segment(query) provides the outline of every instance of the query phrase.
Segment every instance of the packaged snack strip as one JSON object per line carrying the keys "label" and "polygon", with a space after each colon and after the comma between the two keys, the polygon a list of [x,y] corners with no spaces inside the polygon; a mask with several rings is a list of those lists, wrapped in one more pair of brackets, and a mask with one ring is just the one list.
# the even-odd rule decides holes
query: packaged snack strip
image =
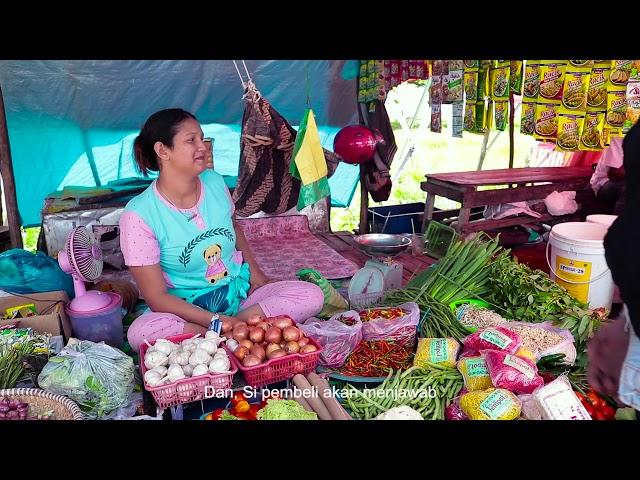
{"label": "packaged snack strip", "polygon": [[562,97],[562,93],[564,82],[564,77],[566,69],[566,63],[552,60],[542,60],[540,66],[540,83],[538,99],[539,101],[560,103]]}
{"label": "packaged snack strip", "polygon": [[430,130],[433,132],[440,133],[442,128],[441,121],[441,104],[432,105],[431,114],[431,119]]}
{"label": "packaged snack strip", "polygon": [[558,118],[558,130],[556,144],[556,150],[566,152],[578,151],[579,147],[579,142],[582,131],[585,115],[577,115],[561,109]]}
{"label": "packaged snack strip", "polygon": [[640,116],[640,81],[629,81],[626,94],[627,102],[626,118],[622,128],[622,133],[626,134],[637,121]]}
{"label": "packaged snack strip", "polygon": [[463,120],[463,130],[469,132],[478,133],[475,130],[475,103],[471,101],[466,101],[465,106]]}
{"label": "packaged snack strip", "polygon": [[451,103],[460,102],[463,100],[463,70],[450,70],[448,78],[448,83],[447,102]]}
{"label": "packaged snack strip", "polygon": [[519,60],[512,60],[510,63],[510,88],[513,93],[517,95],[522,95],[523,65],[523,61]]}
{"label": "packaged snack strip", "polygon": [[452,109],[452,137],[457,138],[463,138],[463,101],[453,102]]}
{"label": "packaged snack strip", "polygon": [[478,88],[478,69],[474,70],[465,70],[464,75],[464,90],[466,101],[469,103],[475,102],[477,98]]}
{"label": "packaged snack strip", "polygon": [[568,67],[588,68],[589,69],[593,67],[594,61],[592,60],[568,60]]}
{"label": "packaged snack strip", "polygon": [[558,104],[556,103],[544,101],[538,101],[537,104],[536,111],[534,136],[535,138],[547,141],[555,141],[557,133],[558,121]]}
{"label": "packaged snack strip", "polygon": [[627,105],[626,92],[626,86],[618,87],[614,86],[608,88],[607,95],[607,111],[605,119],[605,127],[612,129],[620,129],[623,125],[626,118]]}
{"label": "packaged snack strip", "polygon": [[580,69],[576,67],[567,67],[564,81],[562,98],[561,100],[563,107],[570,110],[583,113],[586,111],[588,90],[589,90],[591,71],[590,69]]}
{"label": "packaged snack strip", "polygon": [[591,72],[588,91],[587,94],[587,108],[606,109],[607,91],[607,85],[609,81],[610,69],[609,67],[604,68],[594,67]]}
{"label": "packaged snack strip", "polygon": [[491,96],[494,101],[508,99],[509,95],[510,67],[508,66],[500,66],[490,70],[490,77],[491,87],[490,85]]}
{"label": "packaged snack strip", "polygon": [[524,77],[523,96],[528,99],[537,99],[539,93],[540,79],[540,67],[539,60],[527,60],[526,63]]}
{"label": "packaged snack strip", "polygon": [[465,71],[468,69],[478,69],[478,68],[480,65],[480,61],[478,60],[463,60]]}
{"label": "packaged snack strip", "polygon": [[536,100],[528,100],[523,97],[521,109],[521,126],[520,133],[528,135],[533,135],[535,130],[535,116],[537,104]]}
{"label": "packaged snack strip", "polygon": [[591,151],[599,151],[603,149],[605,144],[605,134],[604,129],[606,112],[604,109],[599,111],[586,111],[584,123],[579,146],[580,150]]}
{"label": "packaged snack strip", "polygon": [[631,72],[633,65],[633,60],[611,60],[611,72],[609,80],[611,85],[620,86],[626,86],[631,76]]}
{"label": "packaged snack strip", "polygon": [[495,100],[494,105],[495,125],[497,130],[504,131],[508,123],[509,108],[509,104],[508,100]]}

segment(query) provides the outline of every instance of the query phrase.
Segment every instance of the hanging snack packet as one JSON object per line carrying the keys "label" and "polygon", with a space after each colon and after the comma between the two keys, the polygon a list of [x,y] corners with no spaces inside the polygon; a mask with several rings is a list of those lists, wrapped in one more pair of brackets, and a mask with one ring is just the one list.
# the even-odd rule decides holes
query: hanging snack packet
{"label": "hanging snack packet", "polygon": [[528,100],[523,98],[521,109],[521,126],[520,133],[528,135],[533,135],[535,130],[535,118],[537,103],[535,100]]}
{"label": "hanging snack packet", "polygon": [[540,79],[540,60],[527,60],[524,75],[524,81],[523,96],[528,99],[537,99],[539,93]]}

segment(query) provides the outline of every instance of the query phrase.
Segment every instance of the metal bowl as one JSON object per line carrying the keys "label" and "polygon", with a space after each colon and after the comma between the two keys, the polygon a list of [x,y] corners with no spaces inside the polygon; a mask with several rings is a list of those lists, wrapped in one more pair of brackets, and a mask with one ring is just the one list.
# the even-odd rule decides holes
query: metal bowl
{"label": "metal bowl", "polygon": [[407,236],[394,234],[366,234],[354,236],[354,240],[362,250],[371,255],[386,256],[391,256],[396,255],[402,252],[411,245],[411,241]]}

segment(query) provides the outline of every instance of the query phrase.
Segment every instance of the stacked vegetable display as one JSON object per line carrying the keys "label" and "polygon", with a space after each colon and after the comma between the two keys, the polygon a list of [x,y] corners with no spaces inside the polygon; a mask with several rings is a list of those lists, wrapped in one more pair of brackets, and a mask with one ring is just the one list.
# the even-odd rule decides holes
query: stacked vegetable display
{"label": "stacked vegetable display", "polygon": [[232,328],[228,325],[223,325],[223,333],[232,337],[226,344],[243,366],[248,368],[257,366],[271,360],[298,353],[303,354],[315,352],[318,348],[311,343],[301,330],[296,327],[293,320],[287,316],[281,316],[266,318],[259,316],[253,316],[245,322],[238,322]]}
{"label": "stacked vegetable display", "polygon": [[218,336],[216,332],[208,331],[203,339],[197,336],[183,340],[179,345],[167,339],[159,339],[145,351],[144,364],[148,370],[144,373],[144,383],[150,387],[155,387],[174,382],[189,377],[196,377],[208,374],[224,373],[230,371],[231,364],[226,352],[218,346],[226,338]]}

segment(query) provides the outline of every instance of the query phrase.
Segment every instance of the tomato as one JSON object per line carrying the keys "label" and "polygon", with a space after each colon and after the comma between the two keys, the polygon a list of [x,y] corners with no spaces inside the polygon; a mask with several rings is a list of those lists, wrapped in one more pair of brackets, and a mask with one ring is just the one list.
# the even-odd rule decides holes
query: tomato
{"label": "tomato", "polygon": [[600,409],[601,412],[605,417],[606,420],[611,420],[615,419],[615,415],[616,411],[612,406],[606,405]]}
{"label": "tomato", "polygon": [[244,413],[249,411],[250,409],[250,405],[248,401],[244,400],[242,400],[235,405],[233,411],[236,413]]}
{"label": "tomato", "polygon": [[605,406],[607,405],[605,400],[601,397],[595,392],[591,391],[587,393],[587,398],[596,409],[600,409]]}
{"label": "tomato", "polygon": [[589,414],[593,419],[596,412],[596,410],[590,403],[586,402],[583,405],[588,414]]}
{"label": "tomato", "polygon": [[607,420],[606,416],[605,415],[602,411],[596,411],[595,413],[594,420]]}
{"label": "tomato", "polygon": [[237,391],[233,393],[233,395],[231,401],[232,406],[234,406],[243,401],[247,401],[247,399],[243,392],[239,391]]}

